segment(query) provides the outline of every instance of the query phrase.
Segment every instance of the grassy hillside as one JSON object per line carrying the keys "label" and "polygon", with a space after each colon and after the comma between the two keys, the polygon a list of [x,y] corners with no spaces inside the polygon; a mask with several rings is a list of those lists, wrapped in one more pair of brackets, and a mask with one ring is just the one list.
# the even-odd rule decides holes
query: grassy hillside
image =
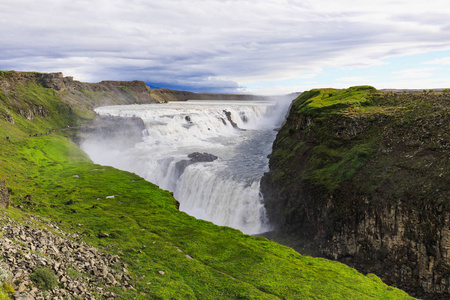
{"label": "grassy hillside", "polygon": [[[30,214],[39,216],[43,226],[52,221],[68,232],[77,233],[82,239],[90,244],[113,254],[117,254],[126,262],[133,277],[136,290],[114,290],[126,299],[145,299],[149,298],[164,299],[409,299],[408,295],[399,290],[385,285],[374,274],[365,276],[340,263],[301,255],[293,250],[262,238],[245,235],[236,230],[193,218],[177,210],[177,202],[169,192],[163,190],[135,175],[108,167],[93,164],[86,156],[69,138],[71,130],[65,124],[76,124],[77,120],[68,107],[58,100],[59,94],[37,85],[30,85],[26,88],[18,87],[14,93],[1,94],[1,111],[14,119],[14,124],[0,117],[0,180],[6,180],[13,205],[8,210],[0,209],[0,213],[20,222],[28,219]],[[47,113],[35,113],[29,121],[17,107],[23,107],[32,112],[43,111]],[[108,233],[108,238],[98,238],[99,233]],[[65,130],[57,130],[47,134],[52,128]]]}

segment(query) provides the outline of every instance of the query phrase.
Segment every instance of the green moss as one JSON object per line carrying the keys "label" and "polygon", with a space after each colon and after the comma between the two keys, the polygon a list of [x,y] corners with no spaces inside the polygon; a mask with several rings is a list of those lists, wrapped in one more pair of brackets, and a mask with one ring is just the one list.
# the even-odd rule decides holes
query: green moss
{"label": "green moss", "polygon": [[350,148],[332,149],[324,145],[318,145],[313,150],[313,155],[311,159],[311,172],[306,174],[304,178],[311,180],[317,184],[321,185],[332,191],[336,189],[341,182],[352,179],[356,171],[363,166],[370,156],[375,150],[375,146],[371,143],[367,143],[365,144],[358,144]]}
{"label": "green moss", "polygon": [[56,287],[58,283],[57,280],[56,276],[52,270],[48,268],[44,267],[35,270],[30,276],[30,278],[39,289],[50,290]]}
{"label": "green moss", "polygon": [[70,268],[66,270],[67,275],[71,278],[79,278],[83,276],[80,272],[74,269]]}
{"label": "green moss", "polygon": [[0,288],[0,300],[11,300],[11,299],[6,292],[1,289],[3,288]]}
{"label": "green moss", "polygon": [[5,294],[7,294],[12,295],[15,291],[13,287],[8,283],[7,282],[3,282],[1,285],[1,291],[2,289]]}
{"label": "green moss", "polygon": [[4,77],[7,78],[11,77],[12,73],[16,72],[14,71],[4,71],[0,70],[0,77]]}
{"label": "green moss", "polygon": [[136,103],[140,102],[138,101],[140,100],[136,97],[135,93],[128,88],[124,86],[119,86],[119,88],[125,92],[132,100],[133,98],[133,102]]}
{"label": "green moss", "polygon": [[371,105],[370,95],[376,92],[375,88],[368,86],[358,86],[342,90],[331,89],[313,90],[303,93],[295,100],[293,106],[297,111],[298,113],[310,115],[315,115],[327,113],[327,114],[347,112],[353,110],[358,110],[362,107]]}
{"label": "green moss", "polygon": [[[330,193],[337,189],[341,183],[351,180],[360,168],[362,168],[375,152],[378,136],[372,133],[369,125],[363,125],[370,122],[370,115],[381,111],[377,105],[379,93],[371,86],[358,86],[343,90],[329,89],[313,90],[302,93],[294,102],[288,122],[280,131],[274,145],[274,151],[271,158],[271,164],[276,167],[273,175],[275,180],[293,185],[296,181],[307,180],[313,185],[326,190]],[[343,125],[338,123],[345,119],[347,123],[353,122],[352,115],[367,116],[367,119],[357,119],[358,126],[367,127],[364,138],[360,139],[358,135],[351,133],[342,133],[342,138],[336,129]],[[303,157],[308,157],[308,161],[301,161]],[[302,170],[297,170],[298,165],[302,165]],[[301,129],[294,129],[298,127],[305,127]],[[309,121],[304,121],[309,117]]]}

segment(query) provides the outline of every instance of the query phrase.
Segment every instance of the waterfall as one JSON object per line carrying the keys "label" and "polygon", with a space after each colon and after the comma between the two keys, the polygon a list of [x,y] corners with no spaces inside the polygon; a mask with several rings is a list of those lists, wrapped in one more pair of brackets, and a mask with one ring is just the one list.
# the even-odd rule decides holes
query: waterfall
{"label": "waterfall", "polygon": [[94,162],[112,166],[135,173],[167,190],[172,191],[175,197],[180,203],[180,210],[198,218],[210,221],[216,224],[233,227],[249,234],[261,233],[270,229],[259,189],[260,178],[268,169],[268,156],[276,134],[275,129],[283,119],[287,107],[275,102],[251,101],[207,101],[203,100],[160,104],[116,106],[101,107],[96,109],[97,114],[126,117],[140,117],[144,122],[143,141],[126,149],[110,147],[114,142],[95,137],[85,140],[81,146]]}

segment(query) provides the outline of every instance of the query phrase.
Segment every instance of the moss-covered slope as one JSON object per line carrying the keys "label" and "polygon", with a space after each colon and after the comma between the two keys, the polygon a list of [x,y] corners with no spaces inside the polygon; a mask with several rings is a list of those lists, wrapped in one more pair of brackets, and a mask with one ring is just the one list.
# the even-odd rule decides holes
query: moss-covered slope
{"label": "moss-covered slope", "polygon": [[304,93],[294,101],[286,123],[277,136],[270,159],[270,171],[263,179],[261,185],[269,217],[278,227],[277,239],[315,254],[340,260],[365,272],[375,272],[384,280],[423,297],[448,297],[450,292],[450,208],[449,179],[450,118],[449,114],[450,94],[442,93],[382,93],[367,85],[342,90],[330,89],[312,90]]}
{"label": "moss-covered slope", "polygon": [[[72,127],[67,128],[65,124],[72,122],[76,123],[78,119],[53,90],[34,83],[27,86],[34,96],[22,97],[19,93],[22,87],[9,87],[8,94],[3,93],[0,104],[4,112],[14,119],[14,124],[7,118],[0,118],[0,179],[6,181],[11,193],[12,206],[8,210],[0,209],[0,213],[19,221],[26,220],[30,214],[36,215],[45,222],[56,222],[60,228],[76,234],[83,240],[108,252],[119,255],[128,265],[136,290],[113,290],[125,299],[243,299],[409,299],[408,295],[397,289],[386,286],[376,275],[365,276],[340,263],[301,255],[293,250],[262,238],[245,235],[236,230],[193,218],[177,210],[177,202],[169,192],[163,190],[135,175],[108,167],[93,164],[86,156],[69,138]],[[33,111],[36,105],[42,105],[46,114],[36,114],[29,121],[20,113],[18,107],[28,103]],[[99,238],[99,233],[107,233],[108,237]],[[87,277],[93,274],[79,274]]]}

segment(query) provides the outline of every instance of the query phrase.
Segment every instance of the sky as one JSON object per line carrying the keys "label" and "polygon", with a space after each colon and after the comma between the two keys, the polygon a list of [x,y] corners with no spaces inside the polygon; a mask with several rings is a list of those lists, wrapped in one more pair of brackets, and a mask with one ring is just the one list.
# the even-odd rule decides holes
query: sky
{"label": "sky", "polygon": [[447,0],[374,0],[368,1],[346,0],[77,0],[0,0],[0,70],[60,72],[82,82],[98,82],[104,80],[143,80],[151,87],[206,92],[246,93],[264,95],[278,95],[324,87],[343,88],[358,85],[371,85],[377,88],[420,89],[450,88],[450,6]]}

